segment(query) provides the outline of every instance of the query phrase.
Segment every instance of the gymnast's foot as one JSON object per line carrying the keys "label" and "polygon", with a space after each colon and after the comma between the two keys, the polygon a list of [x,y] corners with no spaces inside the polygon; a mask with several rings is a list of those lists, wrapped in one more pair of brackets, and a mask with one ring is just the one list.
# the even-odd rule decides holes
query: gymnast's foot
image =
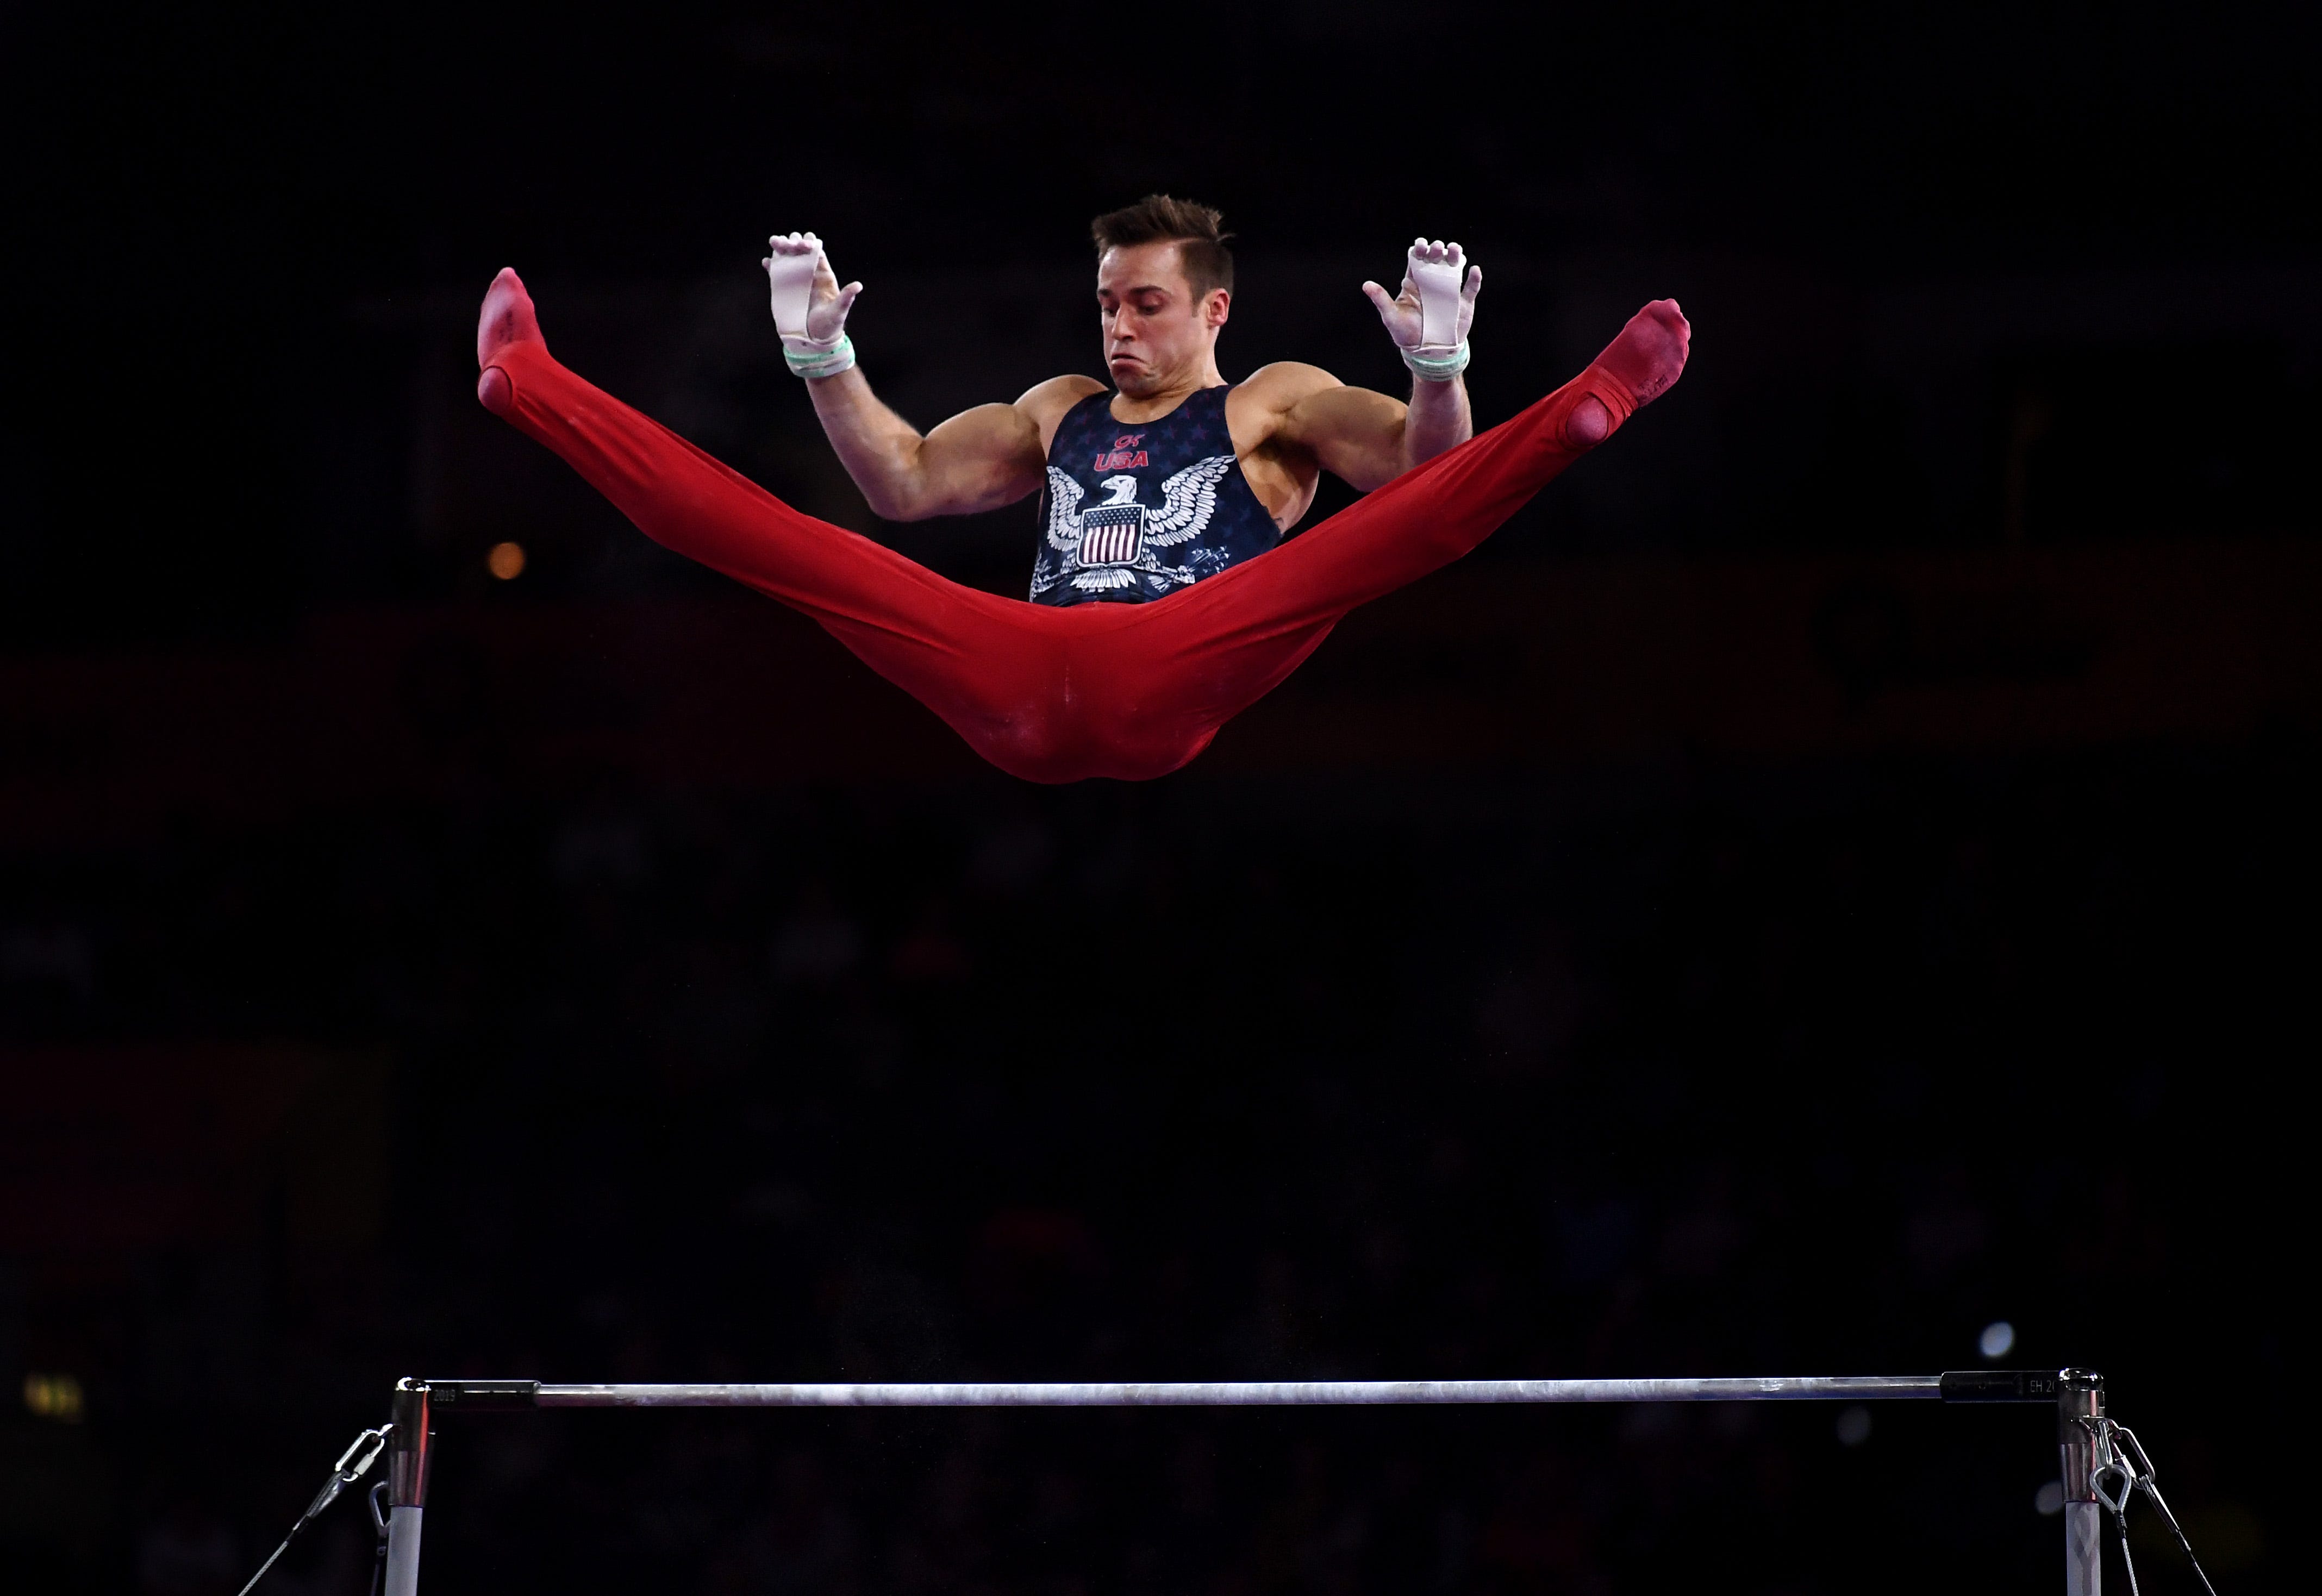
{"label": "gymnast's foot", "polygon": [[[1674,299],[1653,300],[1637,313],[1594,363],[1634,392],[1640,407],[1665,393],[1680,376],[1688,354],[1690,327]],[[1592,396],[1577,404],[1563,425],[1568,442],[1587,449],[1604,441],[1614,431],[1614,420],[1603,403]]]}
{"label": "gymnast's foot", "polygon": [[477,333],[477,355],[481,370],[477,390],[479,400],[491,412],[506,417],[515,406],[514,386],[495,362],[503,351],[514,344],[528,342],[544,347],[533,304],[516,271],[505,268],[498,274],[482,305]]}

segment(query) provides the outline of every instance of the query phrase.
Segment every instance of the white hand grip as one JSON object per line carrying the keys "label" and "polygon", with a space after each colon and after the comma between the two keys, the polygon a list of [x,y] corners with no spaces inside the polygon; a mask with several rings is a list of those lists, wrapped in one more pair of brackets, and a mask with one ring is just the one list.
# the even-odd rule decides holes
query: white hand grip
{"label": "white hand grip", "polygon": [[800,253],[772,252],[767,263],[772,315],[778,333],[785,337],[805,338],[813,283],[823,259],[819,241],[811,233],[803,234],[803,242],[815,247]]}
{"label": "white hand grip", "polygon": [[1415,246],[1407,258],[1406,274],[1420,297],[1422,313],[1421,347],[1449,349],[1460,342],[1459,322],[1463,259],[1456,255],[1449,260],[1423,260]]}

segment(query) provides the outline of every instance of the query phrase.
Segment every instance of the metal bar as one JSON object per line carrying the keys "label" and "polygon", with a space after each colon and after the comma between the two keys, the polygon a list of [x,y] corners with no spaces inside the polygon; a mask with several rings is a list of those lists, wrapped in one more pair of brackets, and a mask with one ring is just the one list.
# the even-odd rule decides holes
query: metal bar
{"label": "metal bar", "polygon": [[2107,1436],[2102,1428],[2106,1395],[2102,1376],[2081,1371],[2062,1371],[2057,1408],[2066,1550],[2067,1596],[2101,1596],[2101,1509],[2095,1487],[2094,1470],[2107,1459],[2101,1455]]}
{"label": "metal bar", "polygon": [[1673,1401],[1942,1400],[1942,1376],[1463,1381],[1200,1382],[1176,1383],[539,1384],[533,1403],[541,1408],[1084,1407],[1669,1402]]}
{"label": "metal bar", "polygon": [[[2072,1474],[2071,1419],[2088,1405],[2081,1388],[2095,1387],[2095,1411],[2101,1413],[2101,1378],[2068,1371],[1961,1371],[1926,1376],[1367,1382],[1251,1382],[1156,1383],[686,1383],[549,1384],[528,1380],[400,1381],[396,1394],[385,1596],[416,1596],[421,1517],[432,1458],[432,1417],[441,1411],[501,1411],[543,1408],[918,1408],[1233,1406],[1534,1403],[1557,1404],[1764,1400],[1916,1400],[2056,1403],[2066,1422],[2066,1473]],[[2068,1554],[2071,1596],[2097,1596],[2092,1536],[2083,1547],[2077,1513],[2067,1526],[2075,1535]]]}
{"label": "metal bar", "polygon": [[407,1379],[398,1382],[393,1399],[389,1457],[389,1501],[384,1596],[416,1596],[425,1506],[432,1467],[433,1441],[431,1391],[427,1383]]}

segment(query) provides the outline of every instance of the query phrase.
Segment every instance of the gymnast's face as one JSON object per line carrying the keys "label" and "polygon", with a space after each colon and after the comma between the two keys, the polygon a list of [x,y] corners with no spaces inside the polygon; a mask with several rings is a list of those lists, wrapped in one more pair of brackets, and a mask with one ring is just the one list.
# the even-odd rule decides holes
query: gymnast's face
{"label": "gymnast's face", "polygon": [[1098,296],[1108,369],[1118,389],[1129,397],[1143,397],[1175,388],[1199,388],[1207,380],[1216,338],[1228,317],[1230,296],[1221,288],[1196,297],[1187,282],[1176,242],[1165,242],[1112,247],[1099,259]]}

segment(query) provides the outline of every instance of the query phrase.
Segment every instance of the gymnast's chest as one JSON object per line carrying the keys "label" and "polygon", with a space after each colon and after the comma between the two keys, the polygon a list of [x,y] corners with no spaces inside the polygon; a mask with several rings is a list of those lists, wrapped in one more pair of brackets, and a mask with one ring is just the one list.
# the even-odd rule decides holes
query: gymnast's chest
{"label": "gymnast's chest", "polygon": [[1164,417],[1126,424],[1111,415],[1111,395],[1092,395],[1061,421],[1050,449],[1042,514],[1047,534],[1034,597],[1044,597],[1040,575],[1080,596],[1129,598],[1156,597],[1272,544],[1279,536],[1272,516],[1254,494],[1238,461],[1224,407],[1228,388],[1200,390]]}

